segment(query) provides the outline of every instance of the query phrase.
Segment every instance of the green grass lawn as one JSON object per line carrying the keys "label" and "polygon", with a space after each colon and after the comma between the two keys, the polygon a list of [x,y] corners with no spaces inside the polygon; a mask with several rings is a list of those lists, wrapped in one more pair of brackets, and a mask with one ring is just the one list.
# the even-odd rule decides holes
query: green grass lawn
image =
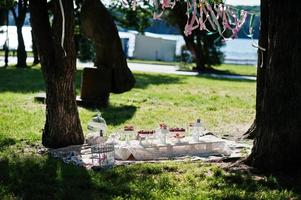
{"label": "green grass lawn", "polygon": [[[28,151],[40,142],[45,116],[45,105],[35,102],[34,97],[37,93],[45,90],[41,72],[39,68],[23,69],[15,69],[11,67],[6,69],[0,69],[0,199],[288,199],[299,198],[300,187],[293,189],[286,189],[279,184],[276,178],[270,177],[257,180],[250,176],[237,173],[226,172],[215,165],[201,162],[175,162],[138,164],[127,166],[118,166],[111,169],[99,172],[65,164],[59,160],[52,158],[47,155],[39,155]],[[108,124],[109,132],[117,131],[127,124],[131,124],[138,128],[150,129],[156,127],[160,121],[172,126],[184,126],[197,118],[201,118],[208,129],[214,133],[221,135],[228,134],[236,137],[242,134],[253,121],[255,108],[255,81],[244,81],[217,79],[210,78],[203,76],[194,77],[145,73],[135,73],[137,84],[130,92],[118,95],[111,95],[110,106],[101,111]],[[96,110],[79,108],[80,116],[85,133],[87,122],[96,114]],[[77,94],[80,90],[80,77],[82,71],[78,71],[76,80]]]}
{"label": "green grass lawn", "polygon": [[[110,106],[111,107],[101,110],[109,126],[110,132],[120,129],[126,124],[131,124],[139,128],[155,128],[160,122],[164,122],[172,126],[186,126],[187,123],[195,121],[197,118],[201,118],[207,128],[213,132],[219,134],[235,134],[238,132],[242,134],[252,122],[254,116],[255,102],[255,81],[244,81],[216,79],[201,76],[193,77],[170,75],[165,75],[146,73],[135,73],[137,83],[134,89],[129,92],[118,95],[111,95]],[[0,78],[0,110],[2,114],[0,120],[1,123],[0,130],[3,135],[12,137],[16,139],[29,138],[35,140],[40,139],[40,135],[44,122],[44,105],[33,101],[35,94],[44,90],[44,85],[41,72],[38,68],[24,69],[15,69],[12,67],[1,71]],[[87,123],[96,112],[95,110],[91,110],[79,108],[82,125],[86,129]],[[77,72],[77,93],[80,94],[80,81],[81,71]]]}
{"label": "green grass lawn", "polygon": [[248,65],[237,65],[223,64],[219,66],[215,66],[214,68],[225,72],[225,73],[241,75],[250,76],[256,76],[257,74],[257,68],[256,66]]}
{"label": "green grass lawn", "polygon": [[178,63],[179,62],[173,61],[169,62],[163,61],[161,61],[147,60],[135,59],[128,59],[128,62],[135,63],[150,64],[165,65],[177,65]]}
{"label": "green grass lawn", "polygon": [[[256,66],[248,65],[242,65],[224,64],[220,64],[222,65],[213,66],[211,67],[218,71],[215,73],[230,74],[236,75],[251,76],[256,76],[257,74],[257,68]],[[180,71],[181,70],[188,71],[192,69],[195,65],[196,64],[190,64],[178,63],[175,65],[179,66]]]}
{"label": "green grass lawn", "polygon": [[[248,76],[256,76],[257,74],[257,68],[256,66],[248,65],[240,65],[226,64],[222,64],[217,66],[211,66],[215,69],[222,73],[227,74],[241,75]],[[168,62],[156,61],[152,61],[133,59],[131,59],[127,61],[129,62],[146,64],[150,64],[167,65],[178,66],[180,70],[189,71],[193,70],[191,69],[196,65],[193,63],[188,63],[186,64],[182,62]]]}

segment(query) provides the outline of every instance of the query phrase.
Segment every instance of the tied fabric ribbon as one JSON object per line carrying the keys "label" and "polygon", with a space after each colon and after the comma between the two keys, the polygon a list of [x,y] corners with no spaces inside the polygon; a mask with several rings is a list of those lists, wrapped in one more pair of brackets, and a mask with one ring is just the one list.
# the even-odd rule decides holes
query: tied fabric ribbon
{"label": "tied fabric ribbon", "polygon": [[[218,33],[222,38],[226,39],[224,32],[229,29],[232,34],[229,38],[235,38],[241,29],[245,22],[248,15],[253,15],[243,10],[238,10],[236,15],[232,8],[221,3],[217,3],[213,4],[211,0],[183,0],[187,5],[187,22],[184,29],[184,34],[187,36],[192,34],[193,30],[198,29],[208,31],[208,35]],[[149,0],[149,4],[154,7],[154,19],[160,19],[163,14],[165,9],[169,8],[171,9],[181,0]],[[137,0],[132,0],[131,3],[132,9],[135,10],[137,5],[138,5]],[[124,5],[129,5],[128,0],[122,0]],[[210,29],[206,26],[210,25]]]}
{"label": "tied fabric ribbon", "polygon": [[[184,34],[187,36],[191,35],[195,29],[203,30],[207,31],[207,35],[211,35],[217,33],[225,40],[233,39],[236,38],[239,32],[242,28],[246,21],[248,15],[250,15],[249,30],[247,36],[252,39],[252,46],[256,48],[260,51],[263,57],[263,53],[266,49],[253,42],[253,31],[254,19],[255,15],[246,11],[232,8],[228,5],[221,3],[212,3],[212,0],[183,0],[187,6],[187,11],[186,13],[187,17],[187,21],[184,30]],[[173,8],[179,0],[148,0],[150,5],[153,5],[154,11],[153,19],[160,19],[164,12],[165,8]],[[131,6],[135,11],[137,4],[137,0],[132,0]],[[224,36],[224,33],[228,30],[233,33],[228,37]],[[130,5],[127,2],[130,0],[122,0],[124,5]],[[207,27],[208,23],[211,27],[212,31]],[[237,10],[236,15],[234,10]]]}
{"label": "tied fabric ribbon", "polygon": [[[197,16],[196,18],[197,14],[197,5],[196,0],[193,0],[193,4],[191,5],[188,1],[187,6],[187,21],[184,32],[186,36],[191,34],[193,30],[197,29],[199,26],[199,22]],[[192,12],[192,16],[190,22],[189,21],[190,15],[189,11],[190,9],[194,10]]]}

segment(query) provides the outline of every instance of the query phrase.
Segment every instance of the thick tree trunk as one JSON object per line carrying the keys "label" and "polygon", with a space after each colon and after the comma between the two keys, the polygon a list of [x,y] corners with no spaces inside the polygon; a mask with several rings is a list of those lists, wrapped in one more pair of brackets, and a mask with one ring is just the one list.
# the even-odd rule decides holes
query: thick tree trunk
{"label": "thick tree trunk", "polygon": [[[73,36],[74,32],[73,0],[62,0],[64,12],[65,22],[63,25],[62,20],[62,13],[60,12],[59,1],[53,1],[53,22],[51,27],[49,22],[47,6],[47,0],[30,0],[30,10],[32,18],[32,27],[34,36],[37,42],[37,46],[40,54],[42,69],[46,85],[46,121],[43,133],[42,142],[45,146],[54,148],[83,143],[84,139],[76,103],[75,98],[75,84],[76,60]],[[64,43],[63,49],[61,45],[62,31],[63,26],[65,26]]]}
{"label": "thick tree trunk", "polygon": [[301,19],[300,6],[291,1],[287,1],[284,5],[282,0],[261,0],[261,27],[260,46],[266,48],[266,51],[259,53],[259,58],[262,63],[262,67],[258,65],[258,72],[256,118],[256,136],[252,152],[248,159],[249,163],[256,167],[266,171],[287,170],[293,170],[298,169],[301,161],[301,81],[301,41],[299,40],[301,29]]}

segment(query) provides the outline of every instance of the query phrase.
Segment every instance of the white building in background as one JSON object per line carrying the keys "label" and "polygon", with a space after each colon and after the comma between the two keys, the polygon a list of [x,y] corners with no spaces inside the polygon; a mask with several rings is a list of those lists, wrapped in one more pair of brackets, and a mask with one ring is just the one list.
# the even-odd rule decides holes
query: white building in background
{"label": "white building in background", "polygon": [[176,53],[175,51],[176,56],[180,56],[181,54],[181,48],[185,45],[186,45],[182,35],[178,35],[164,34],[157,34],[153,33],[145,32],[145,35],[151,37],[157,38],[161,38],[167,40],[171,40],[176,41]]}
{"label": "white building in background", "polygon": [[165,61],[170,62],[175,60],[176,45],[176,41],[172,40],[168,40],[160,38],[158,38],[142,35],[138,34],[140,35],[136,35],[135,42],[134,54],[133,57],[136,58],[146,60],[152,60]]}
{"label": "white building in background", "polygon": [[[171,35],[167,35],[147,33],[144,36],[135,31],[131,31],[129,32],[118,32],[121,39],[124,51],[128,57],[132,58],[148,60],[173,61],[174,61],[176,55],[180,55],[180,51],[178,47],[178,39],[182,37],[174,37]],[[16,50],[18,45],[16,26],[8,26],[9,49]],[[22,30],[23,35],[26,49],[27,51],[31,51],[32,49],[31,26],[24,26]],[[2,50],[6,40],[6,34],[7,26],[0,26],[0,47]]]}
{"label": "white building in background", "polygon": [[[186,43],[181,35],[156,34],[145,32],[144,36],[135,31],[121,32],[120,30],[119,35],[121,39],[124,51],[128,58],[132,58],[150,60],[170,61],[174,61],[176,56],[181,56],[181,47]],[[234,39],[226,42],[226,45],[220,49],[224,52],[225,58],[225,63],[238,64],[249,64],[256,65],[257,61],[257,49],[252,46],[252,42],[257,44],[258,40],[253,41],[248,39]],[[8,26],[9,48],[12,50],[16,50],[18,45],[16,26]],[[26,49],[27,51],[31,51],[32,49],[31,26],[24,26],[22,30]],[[0,49],[3,49],[6,39],[6,34],[7,26],[0,26]]]}
{"label": "white building in background", "polygon": [[[9,49],[13,50],[17,50],[18,45],[17,32],[16,26],[8,26],[8,35],[9,39],[8,41],[9,45]],[[31,27],[29,26],[24,26],[22,29],[23,36],[25,45],[26,51],[31,51],[32,49],[32,44],[31,31]],[[3,49],[3,47],[5,43],[7,35],[7,26],[0,26],[0,49]]]}
{"label": "white building in background", "polygon": [[176,56],[181,56],[181,46],[185,44],[182,36],[175,35],[157,34],[145,32],[146,34],[142,35],[135,31],[130,31],[128,32],[118,32],[121,39],[125,52],[129,58],[134,58],[138,59],[151,60],[170,61],[174,61]]}

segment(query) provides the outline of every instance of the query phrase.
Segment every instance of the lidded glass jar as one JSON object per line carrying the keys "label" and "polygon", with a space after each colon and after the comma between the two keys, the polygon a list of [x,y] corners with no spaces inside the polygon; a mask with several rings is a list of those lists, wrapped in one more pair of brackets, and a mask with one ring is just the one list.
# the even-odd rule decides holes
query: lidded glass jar
{"label": "lidded glass jar", "polygon": [[88,127],[87,127],[90,133],[98,133],[100,137],[105,137],[107,126],[106,122],[102,116],[100,115],[102,114],[98,114],[90,120],[88,124]]}

